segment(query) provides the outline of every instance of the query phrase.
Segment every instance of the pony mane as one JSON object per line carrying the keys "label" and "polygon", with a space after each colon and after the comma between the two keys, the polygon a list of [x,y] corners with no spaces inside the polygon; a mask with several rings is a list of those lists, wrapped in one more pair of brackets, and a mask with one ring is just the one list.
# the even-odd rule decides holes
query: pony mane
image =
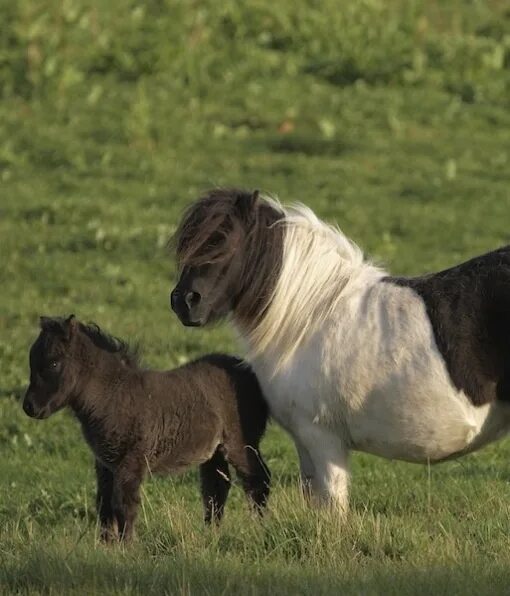
{"label": "pony mane", "polygon": [[311,209],[301,204],[283,207],[276,198],[236,189],[216,189],[209,192],[189,206],[173,239],[179,269],[215,263],[227,263],[242,249],[241,291],[234,306],[233,319],[242,336],[248,341],[248,358],[255,358],[269,350],[274,357],[275,371],[291,358],[305,338],[310,336],[330,315],[350,292],[372,283],[385,274],[365,259],[362,250],[338,229],[320,220]]}
{"label": "pony mane", "polygon": [[275,225],[283,227],[284,235],[282,261],[278,277],[263,317],[246,333],[249,344],[249,357],[255,358],[267,350],[275,355],[274,372],[286,364],[306,337],[310,337],[350,293],[364,286],[368,286],[384,276],[384,272],[365,259],[362,250],[342,233],[340,229],[321,221],[311,209],[301,204],[295,204],[284,208],[285,217]]}
{"label": "pony mane", "polygon": [[127,366],[134,369],[140,365],[140,349],[138,344],[131,345],[127,342],[105,332],[95,323],[90,323],[86,324],[79,322],[79,330],[84,333],[98,348],[103,349],[118,356],[121,361]]}

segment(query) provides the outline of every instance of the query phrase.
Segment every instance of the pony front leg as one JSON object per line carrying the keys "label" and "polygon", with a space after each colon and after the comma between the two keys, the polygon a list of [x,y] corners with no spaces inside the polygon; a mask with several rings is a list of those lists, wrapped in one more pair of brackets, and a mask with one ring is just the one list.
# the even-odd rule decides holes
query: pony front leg
{"label": "pony front leg", "polygon": [[315,469],[311,458],[306,448],[297,441],[296,437],[294,437],[295,444],[298,455],[300,468],[300,476],[302,493],[305,499],[309,502],[311,501],[313,494],[312,486],[315,475]]}
{"label": "pony front leg", "polygon": [[315,500],[321,505],[331,506],[343,514],[348,511],[348,492],[350,476],[349,469],[349,452],[344,440],[334,434],[330,430],[310,422],[306,422],[291,430],[295,442],[300,461],[301,477],[305,497]]}
{"label": "pony front leg", "polygon": [[140,487],[143,479],[145,467],[138,462],[129,461],[123,464],[114,474],[112,499],[112,506],[114,515],[117,521],[119,534],[119,539],[127,542],[131,539],[135,520],[140,502]]}

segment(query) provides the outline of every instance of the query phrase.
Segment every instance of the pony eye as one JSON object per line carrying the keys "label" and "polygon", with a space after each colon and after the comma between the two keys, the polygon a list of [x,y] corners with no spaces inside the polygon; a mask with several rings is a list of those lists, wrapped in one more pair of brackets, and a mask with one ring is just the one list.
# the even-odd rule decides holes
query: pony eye
{"label": "pony eye", "polygon": [[58,366],[59,362],[56,360],[50,360],[48,364],[48,367],[52,369],[56,369]]}

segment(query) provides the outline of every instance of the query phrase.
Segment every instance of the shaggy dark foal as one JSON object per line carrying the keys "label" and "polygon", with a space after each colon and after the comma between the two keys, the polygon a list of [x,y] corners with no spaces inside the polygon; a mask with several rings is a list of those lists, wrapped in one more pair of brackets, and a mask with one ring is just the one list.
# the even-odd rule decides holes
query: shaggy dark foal
{"label": "shaggy dark foal", "polygon": [[230,486],[228,462],[235,468],[245,492],[256,510],[262,512],[269,495],[269,472],[258,450],[267,423],[268,409],[255,374],[242,360],[224,355],[208,355],[174,370],[162,372],[141,369],[136,353],[123,342],[104,333],[96,325],[84,325],[71,315],[68,319],[40,317],[41,332],[30,349],[30,383],[22,406],[27,415],[41,419],[68,405],[80,421],[84,435],[96,458],[97,504],[102,540],[130,539],[140,499],[140,486],[147,472],[166,473],[179,472],[199,463],[202,495],[206,522],[221,520]]}

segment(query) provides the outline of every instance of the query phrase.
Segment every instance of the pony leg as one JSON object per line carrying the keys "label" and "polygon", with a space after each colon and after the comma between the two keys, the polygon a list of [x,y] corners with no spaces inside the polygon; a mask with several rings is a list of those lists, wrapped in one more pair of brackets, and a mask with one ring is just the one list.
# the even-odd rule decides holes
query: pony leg
{"label": "pony leg", "polygon": [[329,430],[308,422],[298,428],[294,436],[306,482],[314,498],[321,504],[329,505],[345,513],[348,509],[348,491],[350,475],[349,470],[349,452],[343,440]]}
{"label": "pony leg", "polygon": [[113,541],[118,539],[118,529],[112,506],[113,482],[113,473],[96,459],[95,466],[97,483],[96,504],[96,508],[100,524],[100,536],[102,541],[107,542]]}
{"label": "pony leg", "polygon": [[210,524],[213,519],[215,523],[219,523],[223,515],[226,500],[231,486],[229,472],[228,463],[218,448],[211,458],[200,466],[200,474],[202,498],[204,507],[204,519],[206,524]]}
{"label": "pony leg", "polygon": [[295,440],[295,444],[298,455],[300,468],[301,489],[304,497],[307,501],[310,501],[313,495],[312,483],[315,476],[315,470],[313,462],[306,448]]}
{"label": "pony leg", "polygon": [[112,499],[113,511],[118,525],[119,535],[119,539],[128,542],[132,536],[134,523],[140,502],[140,488],[143,478],[145,470],[145,466],[137,461],[125,462],[114,474]]}

